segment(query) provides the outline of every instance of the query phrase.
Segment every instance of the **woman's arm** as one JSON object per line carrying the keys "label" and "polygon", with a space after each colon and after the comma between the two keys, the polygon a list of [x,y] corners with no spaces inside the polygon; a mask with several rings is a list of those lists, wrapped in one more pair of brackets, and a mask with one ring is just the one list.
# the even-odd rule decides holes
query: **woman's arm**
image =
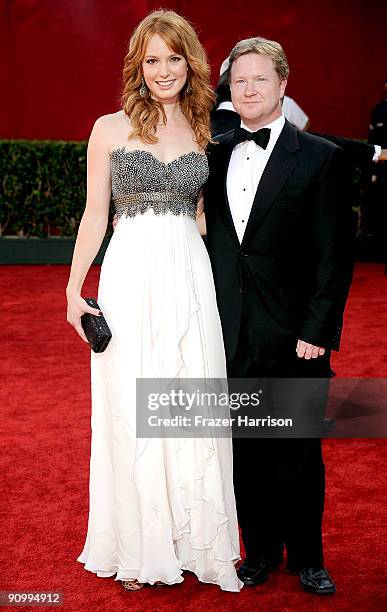
{"label": "woman's arm", "polygon": [[204,199],[203,190],[201,190],[199,195],[197,208],[196,221],[199,231],[202,236],[204,236],[207,234],[206,227],[206,222],[204,208]]}
{"label": "woman's arm", "polygon": [[96,314],[100,312],[88,306],[81,296],[81,291],[85,277],[101,245],[106,232],[111,194],[110,163],[107,134],[106,119],[102,116],[94,125],[89,141],[87,155],[87,197],[85,209],[81,220],[74,250],[70,275],[66,291],[68,302],[67,320],[84,340],[87,341],[80,323],[80,317],[85,312]]}

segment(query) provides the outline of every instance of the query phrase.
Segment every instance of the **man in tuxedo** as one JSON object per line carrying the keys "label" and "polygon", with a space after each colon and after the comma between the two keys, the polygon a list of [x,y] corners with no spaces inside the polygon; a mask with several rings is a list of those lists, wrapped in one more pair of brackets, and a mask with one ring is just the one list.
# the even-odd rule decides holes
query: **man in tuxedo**
{"label": "man in tuxedo", "polygon": [[[285,54],[278,43],[261,38],[251,38],[238,43],[231,52],[228,76],[234,108],[241,117],[241,125],[217,138],[209,153],[210,175],[205,188],[205,205],[208,250],[211,260],[224,338],[229,378],[330,378],[330,349],[338,350],[344,307],[351,279],[351,268],[346,235],[351,227],[350,208],[345,206],[343,151],[322,138],[298,131],[283,116],[281,106],[289,70]],[[287,550],[288,569],[299,574],[302,588],[316,594],[335,593],[335,586],[324,565],[321,529],[324,501],[324,466],[319,438],[234,439],[234,478],[239,522],[247,557],[237,573],[247,586],[262,583],[282,560],[284,544]]]}
{"label": "man in tuxedo", "polygon": [[[371,122],[369,142],[374,144],[368,144],[362,141],[352,139],[326,133],[310,132],[325,139],[329,140],[344,150],[349,168],[359,167],[371,170],[371,162],[387,161],[387,146],[384,142],[380,130],[371,130]],[[240,116],[236,113],[232,103],[228,77],[229,57],[223,61],[220,70],[220,76],[216,90],[216,101],[211,113],[211,131],[214,136],[230,131],[240,125]],[[290,97],[284,96],[282,100],[282,111],[284,115],[293,125],[301,130],[306,131],[310,125],[309,117],[304,112]]]}
{"label": "man in tuxedo", "polygon": [[[373,213],[371,216],[370,230],[375,236],[377,248],[385,264],[385,272],[387,275],[387,158],[384,158],[383,163],[379,164],[372,172],[372,181],[369,189],[368,198],[369,207]],[[384,93],[383,98],[372,110],[369,127],[369,136],[368,141],[373,144],[380,143],[383,147],[387,148],[387,75],[384,84]]]}

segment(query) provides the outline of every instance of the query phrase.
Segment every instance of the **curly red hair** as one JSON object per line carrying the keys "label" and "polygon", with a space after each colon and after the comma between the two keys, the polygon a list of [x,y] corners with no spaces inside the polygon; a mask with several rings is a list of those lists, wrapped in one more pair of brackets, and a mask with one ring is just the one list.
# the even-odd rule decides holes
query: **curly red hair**
{"label": "curly red hair", "polygon": [[162,104],[149,96],[141,97],[140,90],[143,73],[142,64],[148,43],[154,34],[159,34],[173,52],[183,56],[186,60],[188,65],[187,84],[180,93],[180,103],[182,111],[193,131],[200,147],[205,149],[211,139],[210,126],[210,111],[214,103],[215,96],[210,84],[210,69],[205,51],[192,25],[184,18],[173,11],[165,10],[159,10],[153,12],[143,19],[132,34],[127,54],[124,61],[123,76],[123,87],[121,99],[124,111],[130,119],[133,130],[129,138],[138,138],[147,143],[157,143],[156,128],[161,113],[165,124],[166,118]]}

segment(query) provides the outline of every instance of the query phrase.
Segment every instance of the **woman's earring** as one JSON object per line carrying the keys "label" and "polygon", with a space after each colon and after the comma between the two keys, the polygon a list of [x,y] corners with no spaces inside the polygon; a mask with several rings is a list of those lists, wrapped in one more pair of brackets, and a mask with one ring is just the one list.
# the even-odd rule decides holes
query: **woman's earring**
{"label": "woman's earring", "polygon": [[190,94],[194,91],[193,90],[189,82],[188,83],[186,89],[186,94]]}
{"label": "woman's earring", "polygon": [[145,97],[148,93],[148,90],[145,81],[144,77],[142,77],[141,85],[140,90],[140,95],[141,97]]}

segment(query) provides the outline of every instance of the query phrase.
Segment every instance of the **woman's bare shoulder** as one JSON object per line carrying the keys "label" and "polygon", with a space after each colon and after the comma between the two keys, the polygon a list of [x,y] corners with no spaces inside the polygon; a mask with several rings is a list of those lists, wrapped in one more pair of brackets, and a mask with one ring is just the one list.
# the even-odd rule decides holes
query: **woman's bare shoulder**
{"label": "woman's bare shoulder", "polygon": [[92,132],[93,136],[100,139],[104,142],[108,149],[111,150],[117,142],[127,141],[126,140],[131,127],[129,119],[123,110],[117,112],[101,116],[95,121]]}
{"label": "woman's bare shoulder", "polygon": [[126,128],[130,125],[130,121],[128,117],[122,109],[114,113],[103,115],[96,119],[94,126],[98,128],[107,130],[112,129],[116,129],[125,126]]}

